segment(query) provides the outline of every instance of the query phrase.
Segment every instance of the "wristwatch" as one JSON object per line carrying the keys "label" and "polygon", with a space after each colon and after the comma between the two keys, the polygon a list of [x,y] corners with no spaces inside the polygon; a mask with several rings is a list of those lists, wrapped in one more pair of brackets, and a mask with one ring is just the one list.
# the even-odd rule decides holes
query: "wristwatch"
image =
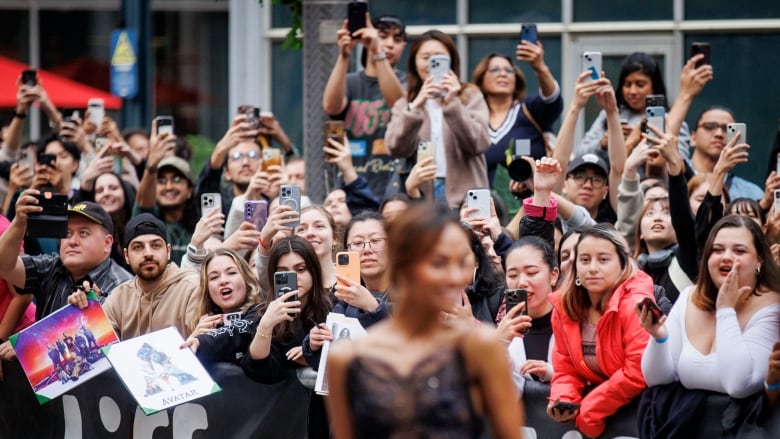
{"label": "wristwatch", "polygon": [[385,51],[383,50],[377,54],[372,56],[372,61],[376,62],[385,60],[387,59],[387,55]]}

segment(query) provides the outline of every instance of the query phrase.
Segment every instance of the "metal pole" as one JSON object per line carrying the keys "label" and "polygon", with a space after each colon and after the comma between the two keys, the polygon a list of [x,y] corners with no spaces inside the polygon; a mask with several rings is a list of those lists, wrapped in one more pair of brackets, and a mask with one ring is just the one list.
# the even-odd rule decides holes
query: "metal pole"
{"label": "metal pole", "polygon": [[123,99],[123,110],[121,116],[121,127],[149,127],[151,122],[153,105],[152,97],[153,55],[151,48],[152,26],[151,0],[121,0],[121,21],[125,28],[136,30],[138,40],[137,55],[138,69],[138,93],[133,99]]}

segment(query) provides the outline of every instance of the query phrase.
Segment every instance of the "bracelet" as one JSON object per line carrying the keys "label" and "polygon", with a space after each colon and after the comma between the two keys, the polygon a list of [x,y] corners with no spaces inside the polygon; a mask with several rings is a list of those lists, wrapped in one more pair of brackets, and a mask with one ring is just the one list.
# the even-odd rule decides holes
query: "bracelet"
{"label": "bracelet", "polygon": [[383,50],[377,54],[372,56],[372,61],[376,62],[385,60],[387,59],[387,55],[385,51]]}
{"label": "bracelet", "polygon": [[23,119],[25,119],[27,116],[28,115],[23,113],[19,113],[15,111],[12,113],[14,118]]}
{"label": "bracelet", "polygon": [[666,343],[669,337],[668,334],[664,338],[658,339],[657,338],[655,339],[656,343],[661,344]]}
{"label": "bracelet", "polygon": [[780,390],[780,381],[774,384],[770,384],[765,381],[764,384],[766,390],[771,391],[776,391]]}
{"label": "bracelet", "polygon": [[266,250],[268,250],[271,248],[271,244],[269,244],[263,241],[262,237],[261,235],[258,239],[258,242],[261,247]]}

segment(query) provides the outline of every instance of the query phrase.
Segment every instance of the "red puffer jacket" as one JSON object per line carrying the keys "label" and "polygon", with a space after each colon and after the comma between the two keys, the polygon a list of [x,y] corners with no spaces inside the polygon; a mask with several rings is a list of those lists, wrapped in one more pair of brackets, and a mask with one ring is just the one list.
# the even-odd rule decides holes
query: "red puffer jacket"
{"label": "red puffer jacket", "polygon": [[[597,323],[596,357],[600,368],[609,378],[605,379],[586,366],[583,355],[580,323],[569,319],[563,308],[561,293],[557,292],[550,296],[553,305],[552,326],[555,339],[552,360],[555,374],[551,382],[550,401],[581,402],[581,407],[575,423],[580,431],[590,437],[600,436],[605,427],[605,420],[638,395],[647,386],[641,370],[641,359],[649,338],[641,326],[635,311],[637,302],[644,297],[653,298],[653,281],[645,272],[638,272],[618,287],[611,298],[605,311]],[[588,384],[595,386],[586,396],[582,396]]]}

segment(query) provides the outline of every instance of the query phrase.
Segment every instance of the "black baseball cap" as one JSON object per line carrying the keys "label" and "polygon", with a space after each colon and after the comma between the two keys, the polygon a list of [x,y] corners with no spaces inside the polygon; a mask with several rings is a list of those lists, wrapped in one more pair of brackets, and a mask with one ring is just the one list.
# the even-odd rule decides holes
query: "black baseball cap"
{"label": "black baseball cap", "polygon": [[114,227],[113,222],[109,214],[99,205],[93,202],[87,201],[77,203],[73,206],[68,208],[68,215],[80,215],[104,227],[110,234],[114,234]]}
{"label": "black baseball cap", "polygon": [[587,153],[572,160],[567,169],[566,175],[569,175],[579,168],[590,167],[598,171],[606,178],[609,176],[609,169],[607,163],[597,155],[592,153]]}
{"label": "black baseball cap", "polygon": [[406,38],[405,25],[402,20],[398,17],[394,15],[387,14],[385,15],[381,15],[377,17],[372,19],[373,26],[379,30],[384,31],[390,28],[395,28],[399,30],[399,35]]}
{"label": "black baseball cap", "polygon": [[142,213],[131,218],[127,224],[125,230],[125,247],[128,247],[132,240],[141,235],[159,235],[167,244],[167,227],[162,221],[150,213]]}

